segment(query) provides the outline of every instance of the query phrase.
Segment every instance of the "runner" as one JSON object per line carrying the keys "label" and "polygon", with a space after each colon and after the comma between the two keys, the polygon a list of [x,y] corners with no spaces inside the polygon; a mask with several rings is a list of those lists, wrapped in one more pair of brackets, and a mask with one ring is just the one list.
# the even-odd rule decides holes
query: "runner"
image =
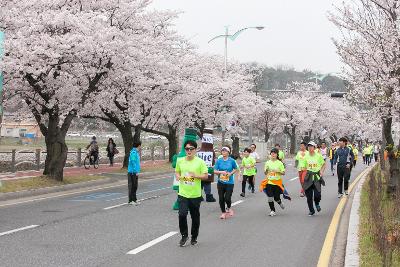
{"label": "runner", "polygon": [[275,148],[273,148],[270,153],[270,159],[265,164],[265,171],[266,179],[261,182],[260,189],[268,196],[268,200],[269,206],[271,211],[269,215],[272,217],[276,215],[276,212],[274,204],[274,199],[283,210],[285,208],[283,203],[281,199],[280,200],[280,195],[283,194],[284,190],[282,182],[282,177],[285,173],[285,168],[281,160],[278,158],[279,150]]}
{"label": "runner", "polygon": [[[251,151],[250,156],[254,158],[256,161],[256,163],[259,163],[260,161],[260,157],[258,153],[256,151],[256,146],[255,144],[251,144],[250,148],[252,152]],[[255,168],[255,171],[256,173],[253,178],[253,184],[255,184],[256,176],[257,172],[257,168]],[[250,192],[252,188],[251,187],[250,182],[249,185],[248,189]]]}
{"label": "runner", "polygon": [[353,167],[356,167],[356,165],[358,158],[358,154],[359,152],[355,143],[353,145],[353,152],[354,156]]}
{"label": "runner", "polygon": [[330,164],[331,168],[332,176],[334,176],[334,172],[335,170],[334,165],[335,167],[334,160],[334,156],[336,149],[336,142],[335,142],[331,144],[331,148],[329,150],[329,154]]}
{"label": "runner", "polygon": [[202,192],[201,185],[201,180],[208,180],[208,169],[206,164],[203,160],[196,156],[197,143],[192,140],[187,140],[184,145],[186,157],[178,159],[175,172],[176,178],[179,182],[179,191],[178,195],[179,209],[179,226],[182,237],[179,244],[182,247],[186,246],[188,242],[188,232],[187,217],[189,210],[192,221],[191,234],[191,245],[196,245],[199,232],[200,222],[200,208]]}
{"label": "runner", "polygon": [[301,188],[300,197],[304,197],[305,195],[305,193],[303,187],[304,179],[307,172],[307,168],[305,160],[305,156],[308,154],[307,147],[307,143],[305,142],[301,142],[300,147],[300,149],[297,154],[295,158],[295,167],[297,167],[299,180],[300,182]]}
{"label": "runner", "polygon": [[373,152],[373,148],[371,144],[367,144],[365,148],[366,162],[367,165],[370,166],[372,154]]}
{"label": "runner", "polygon": [[337,162],[338,187],[338,198],[341,198],[343,195],[343,186],[344,188],[344,192],[347,196],[348,194],[348,185],[350,177],[351,167],[352,163],[354,160],[354,155],[352,149],[346,146],[347,139],[343,137],[339,139],[339,146],[340,146],[336,151],[334,159],[335,163]]}
{"label": "runner", "polygon": [[377,162],[379,158],[380,148],[380,146],[378,142],[374,145],[374,152],[373,150],[374,154],[374,158],[375,162]]}
{"label": "runner", "polygon": [[368,148],[367,149],[367,144],[363,147],[362,151],[363,161],[364,164],[367,164],[367,160],[366,156]]}
{"label": "runner", "polygon": [[278,153],[278,157],[281,162],[283,162],[285,158],[285,155],[281,148],[280,144],[275,144],[275,148],[279,151]]}
{"label": "runner", "polygon": [[256,164],[256,160],[252,157],[250,156],[251,150],[250,148],[245,148],[243,153],[243,157],[241,165],[243,169],[242,189],[242,193],[240,195],[241,197],[245,197],[245,193],[246,183],[248,181],[251,187],[252,193],[256,192],[255,191],[254,186],[255,188],[254,181],[254,177],[256,174],[256,167],[255,169]]}
{"label": "runner", "polygon": [[307,165],[307,174],[306,174],[303,186],[307,198],[307,202],[309,210],[309,216],[314,216],[315,212],[313,201],[314,199],[315,207],[319,213],[321,210],[320,204],[321,198],[321,185],[326,185],[322,177],[324,173],[326,165],[325,161],[320,153],[315,152],[317,145],[312,141],[308,143],[308,153],[305,157],[305,161]]}
{"label": "runner", "polygon": [[323,142],[322,141],[321,146],[319,151],[322,156],[326,162],[326,160],[328,155],[328,149],[325,142]]}
{"label": "runner", "polygon": [[231,151],[229,147],[223,147],[221,150],[222,157],[217,160],[214,167],[214,173],[218,175],[218,181],[217,186],[219,198],[219,203],[222,213],[220,217],[221,219],[225,219],[229,216],[233,216],[235,214],[231,208],[231,199],[233,191],[234,185],[234,174],[238,172],[238,167],[236,162],[233,158],[229,157]]}

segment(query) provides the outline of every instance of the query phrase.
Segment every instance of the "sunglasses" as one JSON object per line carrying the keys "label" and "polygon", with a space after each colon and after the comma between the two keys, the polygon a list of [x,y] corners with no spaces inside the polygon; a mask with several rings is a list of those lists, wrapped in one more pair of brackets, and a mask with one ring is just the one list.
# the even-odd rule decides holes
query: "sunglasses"
{"label": "sunglasses", "polygon": [[185,147],[185,151],[193,151],[197,148],[192,147]]}

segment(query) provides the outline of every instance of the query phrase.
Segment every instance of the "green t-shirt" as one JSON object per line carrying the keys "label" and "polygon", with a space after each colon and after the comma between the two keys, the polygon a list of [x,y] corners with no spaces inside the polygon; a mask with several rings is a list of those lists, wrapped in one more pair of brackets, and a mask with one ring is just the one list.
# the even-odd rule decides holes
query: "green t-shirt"
{"label": "green t-shirt", "polygon": [[325,160],[324,159],[320,153],[315,153],[312,156],[308,153],[305,157],[306,164],[307,166],[307,170],[313,172],[319,172],[324,164],[325,164]]}
{"label": "green t-shirt", "polygon": [[283,161],[285,159],[285,155],[283,151],[281,150],[279,150],[279,155],[278,153],[279,159],[279,160]]}
{"label": "green t-shirt", "polygon": [[[256,162],[256,161],[253,157],[249,156],[248,158],[244,157],[242,160],[242,164],[241,162],[242,167],[248,166],[251,165],[255,166]],[[256,175],[256,169],[257,168],[253,167],[249,169],[244,168],[243,175],[250,176]]]}
{"label": "green t-shirt", "polygon": [[175,172],[180,175],[179,186],[179,195],[186,198],[196,198],[201,197],[202,193],[201,188],[201,179],[195,178],[189,178],[187,173],[194,173],[196,176],[206,174],[208,173],[208,168],[206,164],[203,160],[196,156],[193,160],[188,161],[186,158],[187,157],[178,159]]}
{"label": "green t-shirt", "polygon": [[[279,160],[275,160],[275,161],[270,160],[266,162],[265,165],[264,171],[267,171],[268,169],[267,177],[269,185],[270,184],[274,184],[269,180],[278,180],[282,179],[282,177],[281,173],[285,171],[285,168],[283,163]],[[275,171],[279,171],[279,173],[277,172]]]}
{"label": "green t-shirt", "polygon": [[296,155],[295,159],[298,163],[297,167],[298,171],[306,170],[307,168],[307,161],[306,163],[305,158],[308,153],[308,151],[298,151],[297,155]]}

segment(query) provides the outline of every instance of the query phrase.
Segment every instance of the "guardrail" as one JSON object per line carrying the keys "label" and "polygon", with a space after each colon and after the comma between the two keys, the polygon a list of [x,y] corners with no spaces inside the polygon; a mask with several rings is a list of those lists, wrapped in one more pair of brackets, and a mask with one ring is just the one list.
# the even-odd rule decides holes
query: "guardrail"
{"label": "guardrail", "polygon": [[[40,149],[30,150],[21,150],[13,149],[10,151],[0,151],[0,172],[15,172],[18,170],[39,170],[43,167],[47,152]],[[148,160],[152,161],[159,160],[167,160],[168,148],[164,146],[151,146],[149,147],[143,147],[140,153],[142,160]],[[83,165],[83,161],[86,156],[86,151],[79,148],[75,151],[67,151],[67,161],[66,166],[77,166],[79,167]],[[100,148],[99,155],[101,163],[106,163],[108,160],[105,148]],[[117,148],[121,152],[114,156],[114,162],[122,162],[124,157],[123,148]]]}

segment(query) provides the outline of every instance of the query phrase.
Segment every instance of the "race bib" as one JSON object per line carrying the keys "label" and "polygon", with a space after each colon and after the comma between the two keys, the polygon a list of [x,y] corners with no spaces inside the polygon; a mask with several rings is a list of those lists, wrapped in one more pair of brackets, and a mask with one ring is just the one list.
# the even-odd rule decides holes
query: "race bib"
{"label": "race bib", "polygon": [[220,175],[220,179],[221,181],[225,181],[225,182],[229,181],[230,178],[229,175]]}
{"label": "race bib", "polygon": [[181,177],[180,179],[180,183],[188,186],[194,186],[195,184],[194,178],[192,177]]}
{"label": "race bib", "polygon": [[309,168],[313,168],[314,169],[318,167],[318,164],[313,162],[309,162],[308,165]]}
{"label": "race bib", "polygon": [[268,175],[268,179],[269,179],[273,180],[276,179],[277,175],[277,173],[275,172],[269,172]]}

